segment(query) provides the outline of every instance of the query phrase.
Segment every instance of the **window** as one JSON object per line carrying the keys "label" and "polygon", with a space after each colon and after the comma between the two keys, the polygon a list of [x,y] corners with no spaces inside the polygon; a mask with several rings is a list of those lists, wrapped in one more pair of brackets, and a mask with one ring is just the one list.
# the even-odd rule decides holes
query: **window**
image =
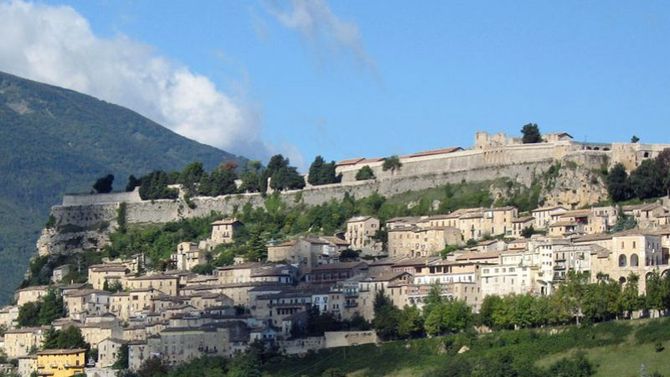
{"label": "window", "polygon": [[626,267],[627,263],[627,259],[625,255],[621,254],[619,257],[619,267]]}
{"label": "window", "polygon": [[630,258],[630,266],[633,267],[637,267],[639,264],[639,259],[637,255],[638,254],[632,254]]}

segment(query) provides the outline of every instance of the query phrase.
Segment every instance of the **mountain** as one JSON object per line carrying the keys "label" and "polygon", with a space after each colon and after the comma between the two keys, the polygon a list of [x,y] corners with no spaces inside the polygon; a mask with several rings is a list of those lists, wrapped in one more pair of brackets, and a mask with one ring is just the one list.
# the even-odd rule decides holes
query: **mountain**
{"label": "mountain", "polygon": [[114,190],[123,190],[129,174],[141,175],[156,169],[177,170],[194,161],[200,161],[210,170],[226,159],[244,163],[246,159],[185,138],[130,110],[74,91],[20,78],[0,71],[0,301],[6,301],[21,280],[41,228],[47,220],[49,208],[60,201],[63,194],[69,192],[88,192],[96,178],[110,173],[116,176]]}

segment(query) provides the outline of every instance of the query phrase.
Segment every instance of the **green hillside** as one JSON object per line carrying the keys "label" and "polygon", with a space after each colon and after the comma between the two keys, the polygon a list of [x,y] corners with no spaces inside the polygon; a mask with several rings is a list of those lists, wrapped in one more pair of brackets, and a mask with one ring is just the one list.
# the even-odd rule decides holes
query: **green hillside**
{"label": "green hillside", "polygon": [[176,170],[193,161],[202,161],[206,169],[211,169],[223,161],[243,159],[224,151],[189,140],[132,111],[77,92],[24,79],[0,72],[0,285],[0,302],[5,302],[22,278],[39,232],[47,218],[50,206],[58,203],[65,192],[88,192],[96,178],[108,173],[116,175],[115,190],[122,190],[129,174],[143,174],[155,169]]}

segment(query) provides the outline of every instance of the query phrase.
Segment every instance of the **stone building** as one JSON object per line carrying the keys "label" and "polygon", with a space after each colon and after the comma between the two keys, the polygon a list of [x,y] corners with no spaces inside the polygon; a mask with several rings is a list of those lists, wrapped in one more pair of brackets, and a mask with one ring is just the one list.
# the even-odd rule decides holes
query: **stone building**
{"label": "stone building", "polygon": [[184,271],[190,271],[196,266],[207,263],[207,255],[206,251],[200,248],[197,243],[187,242],[178,243],[177,250],[171,256],[171,260],[177,270]]}
{"label": "stone building", "polygon": [[116,361],[120,352],[122,347],[128,344],[128,341],[122,339],[112,338],[106,338],[97,344],[98,358],[96,366],[102,368],[107,368],[112,366]]}
{"label": "stone building", "polygon": [[312,268],[322,264],[331,263],[339,260],[339,256],[340,252],[348,248],[348,243],[339,241],[333,237],[302,237],[297,239],[286,241],[281,243],[268,245],[268,262],[283,262],[298,265],[302,268]]}
{"label": "stone building", "polygon": [[29,287],[23,288],[16,291],[15,296],[16,301],[16,305],[20,307],[24,305],[29,302],[36,302],[40,300],[43,296],[47,295],[49,290],[49,286],[31,286]]}
{"label": "stone building", "polygon": [[660,235],[637,230],[612,235],[607,239],[599,239],[600,243],[609,244],[591,257],[591,279],[595,282],[599,275],[606,275],[610,278],[625,284],[630,274],[633,273],[639,276],[639,291],[643,294],[646,290],[646,276],[655,269],[662,273],[670,268],[668,264],[668,249],[662,247]]}
{"label": "stone building", "polygon": [[4,338],[4,351],[9,359],[14,359],[28,355],[32,350],[37,349],[42,346],[44,329],[40,327],[26,327],[22,328],[6,330]]}
{"label": "stone building", "polygon": [[139,369],[143,362],[153,357],[161,358],[170,365],[177,365],[204,356],[218,356],[231,357],[242,343],[247,344],[249,337],[249,331],[246,325],[240,321],[208,325],[195,328],[166,328],[159,335],[148,338],[144,341],[136,342],[129,342],[129,369],[135,371]]}
{"label": "stone building", "polygon": [[380,221],[374,217],[366,216],[360,216],[349,219],[346,224],[345,240],[350,243],[350,248],[354,250],[361,250],[363,255],[377,255],[382,250],[382,244],[374,238],[377,233],[380,229]]}
{"label": "stone building", "polygon": [[31,377],[35,371],[37,373],[37,357],[33,354],[34,355],[23,356],[18,358],[18,365],[17,372],[20,377]]}
{"label": "stone building", "polygon": [[512,220],[512,232],[511,236],[515,238],[523,238],[522,233],[526,228],[534,227],[535,223],[535,218],[531,216],[523,216],[525,217],[520,217]]}
{"label": "stone building", "polygon": [[448,245],[458,245],[462,244],[461,232],[455,227],[446,225],[442,217],[436,216],[434,217],[422,217],[418,218],[408,217],[390,219],[387,223],[388,239],[388,251],[390,257],[417,257],[437,255],[441,251]]}
{"label": "stone building", "polygon": [[106,263],[104,264],[93,265],[88,268],[88,283],[92,285],[93,289],[101,290],[105,288],[105,284],[109,285],[116,284],[121,284],[121,280],[129,273],[129,269],[125,264],[119,263]]}
{"label": "stone building", "polygon": [[177,296],[179,292],[179,285],[180,277],[179,275],[165,274],[154,274],[152,275],[145,275],[134,277],[127,277],[123,279],[123,284],[124,288],[133,291],[152,289],[156,290],[170,296]]}
{"label": "stone building", "polygon": [[407,272],[401,272],[387,271],[363,279],[358,282],[359,287],[358,291],[359,297],[358,304],[358,310],[360,315],[369,320],[374,319],[374,302],[376,294],[381,291],[390,298],[394,305],[401,308],[408,302],[407,297],[407,290],[412,281],[412,275]]}
{"label": "stone building", "polygon": [[557,217],[564,213],[568,211],[568,209],[562,206],[553,206],[549,207],[543,207],[532,210],[531,213],[532,217],[535,219],[534,228],[539,230],[546,229],[552,222],[552,218]]}
{"label": "stone building", "polygon": [[238,220],[234,218],[230,218],[216,221],[212,223],[212,233],[210,238],[212,245],[225,244],[229,244],[234,242],[235,234],[238,230],[243,224]]}

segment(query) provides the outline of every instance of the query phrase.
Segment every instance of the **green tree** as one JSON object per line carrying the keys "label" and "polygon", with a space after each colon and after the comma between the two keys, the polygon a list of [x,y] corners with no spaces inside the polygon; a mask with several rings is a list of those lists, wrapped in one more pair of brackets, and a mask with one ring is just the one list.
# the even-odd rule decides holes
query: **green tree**
{"label": "green tree", "polygon": [[238,177],[234,170],[221,166],[213,171],[211,174],[203,174],[201,178],[198,190],[201,195],[214,197],[222,195],[232,194],[237,192],[237,186],[235,181]]}
{"label": "green tree", "polygon": [[530,226],[523,228],[521,232],[521,236],[525,238],[530,238],[535,232],[535,230],[533,226],[531,224]]}
{"label": "green tree", "polygon": [[31,327],[39,325],[39,321],[38,317],[40,304],[36,302],[28,302],[21,306],[20,306],[17,320],[19,327]]}
{"label": "green tree", "polygon": [[186,193],[190,196],[196,195],[198,191],[196,186],[202,179],[205,173],[202,162],[194,162],[187,165],[180,173],[178,178],[177,183],[181,184]]}
{"label": "green tree", "polygon": [[658,197],[664,195],[666,191],[664,187],[664,180],[665,176],[659,170],[656,161],[652,160],[644,160],[631,174],[629,178],[630,186],[635,196],[640,199],[645,199]]}
{"label": "green tree", "polygon": [[136,178],[134,175],[130,175],[128,179],[128,180],[125,191],[127,192],[131,192],[137,187],[141,186],[141,179]]}
{"label": "green tree", "polygon": [[398,336],[401,338],[414,338],[419,337],[423,334],[424,322],[420,310],[415,306],[408,306],[407,304],[399,314],[398,331]]}
{"label": "green tree", "polygon": [[140,377],[167,377],[169,372],[169,366],[167,362],[161,358],[157,357],[151,357],[142,364],[136,374]]}
{"label": "green tree", "polygon": [[261,361],[257,352],[250,352],[252,351],[239,355],[232,359],[227,375],[227,377],[261,377]]}
{"label": "green tree", "polygon": [[129,366],[129,349],[128,344],[122,344],[117,354],[117,358],[112,366],[113,369],[127,369]]}
{"label": "green tree", "polygon": [[631,143],[638,143],[640,141],[639,137],[638,137],[635,135],[634,134],[631,138]]}
{"label": "green tree", "polygon": [[93,190],[94,189],[96,193],[110,193],[113,189],[112,185],[114,180],[114,175],[110,174],[107,175],[96,180],[96,181],[93,186]]}
{"label": "green tree", "polygon": [[639,276],[636,274],[631,272],[628,276],[621,295],[621,302],[623,311],[625,311],[626,316],[630,318],[632,312],[641,309],[642,304],[641,299],[639,296]]}
{"label": "green tree", "polygon": [[575,356],[559,360],[550,366],[548,375],[555,377],[586,377],[594,375],[596,371],[594,367],[585,356],[583,352],[579,352]]}
{"label": "green tree", "polygon": [[444,300],[439,304],[435,305],[425,312],[426,316],[424,325],[426,333],[430,335],[440,335],[448,333],[454,333],[466,329],[472,322],[472,316],[470,307],[464,302],[460,300]]}
{"label": "green tree", "polygon": [[666,307],[665,302],[669,294],[668,290],[668,286],[661,277],[658,270],[654,270],[648,274],[646,280],[646,304],[647,308],[658,311],[659,317],[661,313]]}
{"label": "green tree", "polygon": [[42,297],[40,301],[40,305],[38,317],[38,321],[40,325],[48,325],[52,323],[55,319],[63,317],[65,314],[62,297],[57,293],[55,289],[50,289],[46,295]]}
{"label": "green tree", "polygon": [[397,170],[398,170],[402,167],[402,163],[401,163],[399,158],[396,154],[392,156],[384,158],[382,168],[383,171],[387,171],[390,170],[393,174]]}
{"label": "green tree", "polygon": [[379,337],[384,340],[397,339],[398,337],[398,325],[400,314],[400,310],[394,306],[390,299],[385,294],[383,290],[379,290],[376,294],[374,302],[374,318],[372,322],[372,326],[376,330]]}
{"label": "green tree", "polygon": [[169,186],[171,180],[168,174],[163,171],[154,171],[140,179],[141,184],[139,192],[140,196],[143,200],[170,199],[174,199],[178,197],[178,191],[167,187]]}
{"label": "green tree", "polygon": [[358,181],[366,180],[375,179],[375,176],[373,170],[367,164],[357,171],[355,178]]}
{"label": "green tree", "polygon": [[526,144],[533,143],[538,143],[542,142],[542,137],[538,125],[534,123],[529,123],[525,125],[521,128],[522,136],[522,143]]}
{"label": "green tree", "polygon": [[52,327],[47,330],[44,337],[43,344],[43,349],[72,349],[79,348],[90,349],[90,345],[86,343],[79,328],[72,326],[68,326],[67,328],[60,330],[56,330]]}
{"label": "green tree", "polygon": [[497,324],[494,318],[494,313],[503,305],[503,301],[501,297],[496,295],[487,295],[482,302],[480,309],[479,316],[479,323],[480,323],[490,328],[498,328]]}
{"label": "green tree", "polygon": [[264,186],[268,183],[266,182],[262,184],[262,180],[264,179],[262,167],[260,161],[254,160],[248,162],[244,170],[240,176],[241,184],[239,188],[239,192],[261,192],[261,187],[266,187]]}

